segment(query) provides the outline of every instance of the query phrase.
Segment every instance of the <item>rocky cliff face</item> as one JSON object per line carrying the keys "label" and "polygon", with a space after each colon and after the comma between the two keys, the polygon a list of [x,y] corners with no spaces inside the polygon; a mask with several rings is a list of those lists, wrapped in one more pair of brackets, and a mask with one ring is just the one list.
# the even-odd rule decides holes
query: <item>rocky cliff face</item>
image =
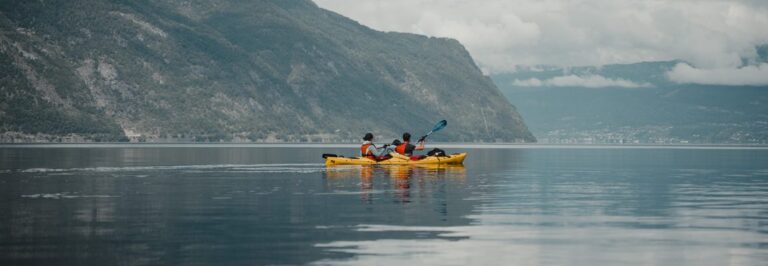
{"label": "rocky cliff face", "polygon": [[356,141],[367,131],[394,138],[406,130],[418,135],[440,119],[449,120],[449,128],[434,136],[436,140],[461,141],[535,141],[515,109],[488,78],[482,75],[465,49],[455,40],[375,31],[337,14],[321,9],[308,0],[218,1],[125,1],[82,0],[78,1],[4,1],[0,8],[0,129],[5,135],[46,134],[53,137],[74,134],[89,140],[111,141],[132,138],[179,140],[322,141]]}

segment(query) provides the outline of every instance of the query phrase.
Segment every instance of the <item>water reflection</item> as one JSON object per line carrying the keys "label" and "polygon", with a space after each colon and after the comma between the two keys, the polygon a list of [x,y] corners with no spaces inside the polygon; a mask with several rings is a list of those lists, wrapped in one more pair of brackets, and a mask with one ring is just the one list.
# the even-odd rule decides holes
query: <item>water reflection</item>
{"label": "water reflection", "polygon": [[[472,170],[483,169],[470,176],[469,189],[474,191],[473,198],[483,203],[474,206],[471,225],[445,226],[405,226],[389,223],[371,223],[363,224],[351,229],[371,237],[321,243],[316,245],[332,251],[356,255],[353,259],[336,260],[324,259],[314,263],[321,265],[416,264],[425,265],[496,265],[503,261],[510,264],[535,265],[764,265],[768,258],[768,168],[768,153],[743,151],[641,150],[532,150],[526,152],[527,162],[509,168],[498,155],[468,167]],[[436,233],[434,237],[402,239],[385,236],[397,232]]]}
{"label": "water reflection", "polygon": [[0,265],[34,264],[117,265],[161,264],[166,265],[299,265],[316,261],[320,264],[353,264],[494,265],[498,264],[603,265],[763,265],[768,259],[768,166],[767,151],[634,150],[484,149],[467,150],[472,154],[465,166],[438,165],[325,167],[318,156],[323,152],[350,153],[352,149],[194,148],[124,148],[116,149],[0,149]]}
{"label": "water reflection", "polygon": [[[464,165],[369,165],[328,166],[324,173],[325,187],[329,189],[342,189],[349,185],[350,181],[359,181],[360,195],[361,202],[368,204],[374,204],[374,195],[378,192],[392,192],[394,202],[406,204],[411,203],[413,194],[425,196],[433,192],[437,195],[445,196],[444,191],[438,191],[444,184],[445,179],[449,179],[453,182],[463,182],[466,178],[466,171]],[[378,190],[375,184],[380,179]],[[413,189],[417,190],[414,194]]]}

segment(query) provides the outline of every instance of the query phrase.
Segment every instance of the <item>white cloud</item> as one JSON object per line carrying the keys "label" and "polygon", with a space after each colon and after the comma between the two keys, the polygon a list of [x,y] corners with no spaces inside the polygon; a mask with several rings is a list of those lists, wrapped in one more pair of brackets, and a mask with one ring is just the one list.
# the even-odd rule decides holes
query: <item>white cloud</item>
{"label": "white cloud", "polygon": [[576,87],[597,88],[612,87],[635,88],[652,87],[652,85],[648,83],[638,83],[622,79],[612,79],[597,75],[578,76],[576,75],[567,75],[544,80],[533,78],[525,80],[515,80],[512,85],[524,87]]}
{"label": "white cloud", "polygon": [[599,0],[581,1],[557,0],[490,0],[474,1],[452,0],[314,0],[322,7],[338,12],[373,28],[386,31],[408,32],[433,36],[456,38],[465,45],[481,67],[490,72],[514,71],[517,65],[556,65],[560,66],[597,65],[680,59],[701,67],[713,68],[736,67],[740,65],[742,58],[757,58],[755,46],[768,43],[768,1],[741,0],[734,1],[718,0],[696,1]]}
{"label": "white cloud", "polygon": [[516,79],[513,83],[514,86],[525,87],[539,87],[544,86],[543,82],[539,79],[535,78],[529,78],[531,79],[520,80]]}
{"label": "white cloud", "polygon": [[751,86],[768,86],[768,64],[764,63],[757,65],[746,66],[738,68],[718,68],[708,69],[696,68],[688,64],[680,63],[667,73],[668,78],[672,81],[678,83],[689,83],[709,85]]}

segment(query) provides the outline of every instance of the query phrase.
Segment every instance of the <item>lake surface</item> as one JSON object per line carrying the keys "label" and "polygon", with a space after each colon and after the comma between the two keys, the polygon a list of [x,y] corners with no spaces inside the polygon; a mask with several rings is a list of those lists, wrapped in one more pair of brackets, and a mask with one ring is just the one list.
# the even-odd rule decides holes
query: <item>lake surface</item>
{"label": "lake surface", "polygon": [[151,146],[93,145],[89,146],[0,146],[0,265],[34,264],[47,265],[256,265],[275,264],[368,265],[618,265],[768,265],[768,149],[713,147],[580,147],[506,146],[502,148],[451,145],[447,152],[470,152],[464,166],[424,167],[324,167],[321,153],[355,155],[354,147],[295,146],[181,145]]}

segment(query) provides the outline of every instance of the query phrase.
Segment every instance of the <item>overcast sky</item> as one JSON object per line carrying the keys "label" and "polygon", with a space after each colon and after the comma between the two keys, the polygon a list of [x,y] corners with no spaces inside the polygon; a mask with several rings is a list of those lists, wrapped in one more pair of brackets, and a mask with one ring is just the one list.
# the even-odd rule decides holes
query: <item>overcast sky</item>
{"label": "overcast sky", "polygon": [[[346,16],[377,30],[407,32],[433,36],[455,38],[464,44],[486,73],[513,71],[516,66],[539,65],[580,66],[680,59],[691,63],[674,68],[681,73],[672,73],[673,81],[696,83],[697,78],[715,74],[746,76],[751,77],[752,85],[768,84],[768,67],[757,60],[756,45],[768,44],[768,1],[746,0],[741,1],[689,0],[650,1],[636,0],[480,0],[474,1],[456,0],[314,0],[318,5]],[[750,62],[743,65],[743,59]]]}

